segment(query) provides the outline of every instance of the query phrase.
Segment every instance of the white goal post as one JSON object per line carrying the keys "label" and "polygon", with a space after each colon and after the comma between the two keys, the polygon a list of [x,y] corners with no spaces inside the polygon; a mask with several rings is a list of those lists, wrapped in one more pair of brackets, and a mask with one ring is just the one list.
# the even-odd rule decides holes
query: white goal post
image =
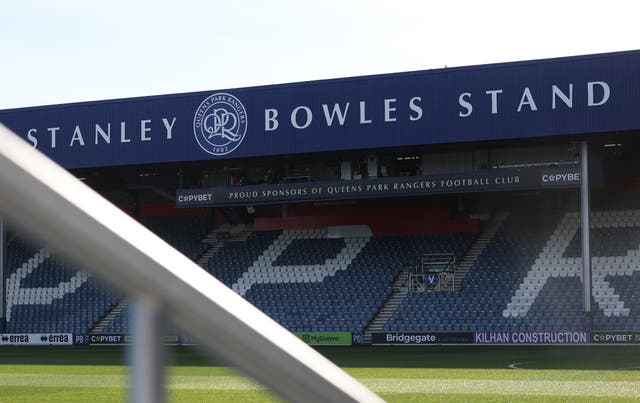
{"label": "white goal post", "polygon": [[[42,240],[75,262],[117,286],[137,301],[136,313],[147,318],[141,322],[153,327],[156,321],[152,316],[163,315],[195,337],[206,350],[240,369],[288,400],[310,402],[383,401],[335,365],[139,223],[0,124],[0,212],[15,225]],[[163,394],[152,395],[162,388],[161,377],[136,378],[136,368],[132,385],[143,393],[131,394],[135,401],[152,401]],[[134,365],[146,357],[135,350],[145,347],[148,355],[154,350],[134,343]],[[162,341],[147,332],[146,342],[153,345]],[[146,356],[153,366],[163,366],[162,361]],[[142,326],[134,324],[136,331]]]}

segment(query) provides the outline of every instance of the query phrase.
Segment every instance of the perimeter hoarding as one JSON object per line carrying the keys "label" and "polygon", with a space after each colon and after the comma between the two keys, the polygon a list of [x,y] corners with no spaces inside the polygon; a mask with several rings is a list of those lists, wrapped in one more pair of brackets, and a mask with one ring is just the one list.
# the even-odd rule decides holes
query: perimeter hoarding
{"label": "perimeter hoarding", "polygon": [[[385,345],[418,345],[441,344],[463,344],[486,345],[533,345],[537,344],[544,345],[590,344],[588,333],[584,331],[526,331],[522,332],[453,332],[446,333],[438,332],[423,333],[401,332],[373,333],[372,338],[372,344]],[[590,342],[607,344],[622,343],[622,338],[607,337],[603,334],[594,333]],[[625,338],[627,344],[634,343]]]}
{"label": "perimeter hoarding", "polygon": [[565,331],[561,332],[555,331],[525,331],[523,332],[475,332],[473,339],[475,344],[588,344],[588,333],[583,331]]}
{"label": "perimeter hoarding", "polygon": [[[128,334],[88,334],[85,336],[76,335],[76,344],[101,345],[127,345],[133,343],[133,336]],[[177,345],[181,344],[180,336],[175,335],[164,335],[159,337],[165,345]]]}
{"label": "perimeter hoarding", "polygon": [[22,334],[0,334],[0,346],[36,345],[72,345],[74,341],[72,333],[24,333]]}
{"label": "perimeter hoarding", "polygon": [[352,332],[294,332],[295,337],[296,336],[306,343],[310,345],[352,345]]}
{"label": "perimeter hoarding", "polygon": [[614,331],[610,332],[591,332],[591,342],[597,344],[640,344],[640,332],[617,332]]}
{"label": "perimeter hoarding", "polygon": [[449,332],[451,333],[433,332],[429,333],[401,332],[389,332],[385,333],[372,333],[372,344],[377,345],[418,345],[441,344],[473,344],[473,333],[457,333]]}
{"label": "perimeter hoarding", "polygon": [[281,85],[9,110],[0,112],[0,121],[28,142],[67,168],[156,163],[278,155],[433,144],[531,138],[535,137],[637,130],[640,126],[640,51],[425,71]]}

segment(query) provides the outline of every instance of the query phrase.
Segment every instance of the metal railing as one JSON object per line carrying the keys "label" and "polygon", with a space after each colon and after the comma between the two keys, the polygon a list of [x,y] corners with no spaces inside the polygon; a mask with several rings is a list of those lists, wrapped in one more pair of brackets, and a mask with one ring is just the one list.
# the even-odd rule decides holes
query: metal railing
{"label": "metal railing", "polygon": [[134,304],[134,341],[131,353],[131,400],[138,402],[159,402],[164,400],[162,343],[158,333],[162,317],[166,317],[192,335],[205,350],[242,370],[286,399],[300,401],[381,401],[378,397],[339,368],[154,234],[103,198],[69,173],[0,125],[0,211],[15,225],[48,244],[78,264],[107,280],[130,295]]}
{"label": "metal railing", "polygon": [[455,279],[456,257],[454,253],[429,253],[423,255],[419,265],[412,270],[409,275],[410,291],[415,292],[442,291],[454,291],[455,287]]}

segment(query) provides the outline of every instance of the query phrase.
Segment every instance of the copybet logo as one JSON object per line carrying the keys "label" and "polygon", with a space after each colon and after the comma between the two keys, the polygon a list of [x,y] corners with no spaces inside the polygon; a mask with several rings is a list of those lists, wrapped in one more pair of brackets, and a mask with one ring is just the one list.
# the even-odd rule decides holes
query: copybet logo
{"label": "copybet logo", "polygon": [[21,288],[19,283],[48,259],[51,255],[48,249],[44,248],[36,252],[33,257],[23,264],[13,273],[7,278],[6,285],[7,294],[6,315],[7,322],[11,320],[12,307],[20,305],[49,305],[56,299],[61,299],[66,295],[74,292],[86,282],[89,276],[87,273],[79,271],[67,281],[61,282],[54,287],[42,288]]}
{"label": "copybet logo", "polygon": [[[514,294],[503,313],[503,317],[525,317],[531,308],[535,300],[549,279],[561,277],[579,277],[582,281],[582,259],[578,257],[562,257],[580,228],[580,217],[578,213],[572,212],[565,215],[543,248],[535,262]],[[606,279],[610,276],[630,276],[635,272],[640,270],[640,243],[636,249],[628,250],[624,256],[591,256],[593,299],[602,310],[605,316],[628,316],[630,311],[618,293]],[[591,214],[591,228],[640,227],[640,210],[633,210],[623,211],[597,211]]]}
{"label": "copybet logo", "polygon": [[206,152],[210,154],[219,156],[229,154],[239,147],[244,139],[247,128],[247,114],[244,106],[239,99],[232,95],[227,93],[215,93],[204,100],[197,109],[194,118],[193,126],[195,139],[201,148]]}

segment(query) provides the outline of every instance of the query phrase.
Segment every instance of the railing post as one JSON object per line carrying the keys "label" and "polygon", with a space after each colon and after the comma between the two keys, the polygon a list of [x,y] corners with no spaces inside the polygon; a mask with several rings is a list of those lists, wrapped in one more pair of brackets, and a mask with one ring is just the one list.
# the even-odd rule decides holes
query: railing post
{"label": "railing post", "polygon": [[166,401],[165,397],[164,382],[165,348],[163,340],[164,330],[161,313],[157,305],[152,300],[142,297],[133,299],[132,308],[133,343],[129,345],[130,381],[130,401],[137,403],[161,403]]}

